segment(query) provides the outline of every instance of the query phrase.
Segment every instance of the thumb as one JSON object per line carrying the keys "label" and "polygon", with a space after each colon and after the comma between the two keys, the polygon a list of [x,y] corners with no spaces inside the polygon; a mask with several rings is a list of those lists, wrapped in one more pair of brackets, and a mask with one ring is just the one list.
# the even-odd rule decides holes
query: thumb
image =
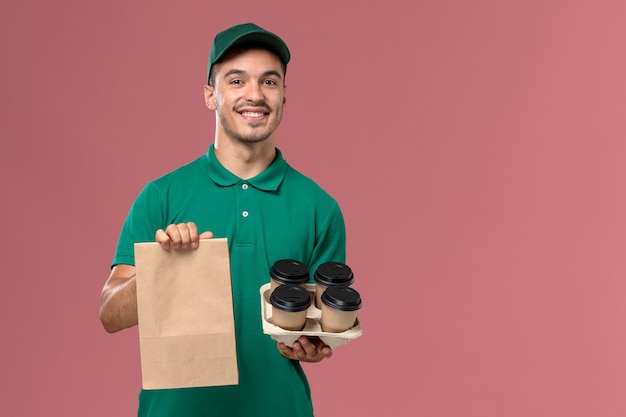
{"label": "thumb", "polygon": [[199,235],[199,239],[209,239],[213,238],[213,233],[209,231],[205,231]]}

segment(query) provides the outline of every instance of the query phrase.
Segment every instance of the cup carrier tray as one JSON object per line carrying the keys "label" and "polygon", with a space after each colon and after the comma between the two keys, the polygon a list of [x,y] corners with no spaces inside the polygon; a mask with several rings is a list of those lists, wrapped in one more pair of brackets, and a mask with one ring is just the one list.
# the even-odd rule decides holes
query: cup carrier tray
{"label": "cup carrier tray", "polygon": [[273,324],[272,317],[272,306],[269,300],[271,283],[267,283],[260,287],[262,324],[264,333],[269,335],[276,341],[285,343],[287,346],[292,347],[294,342],[301,336],[309,336],[318,337],[327,345],[332,349],[345,344],[354,339],[359,338],[362,334],[362,328],[358,316],[355,324],[351,329],[338,333],[322,331],[320,323],[321,314],[321,310],[315,306],[315,284],[306,284],[306,289],[310,293],[312,300],[311,306],[307,310],[307,317],[304,328],[298,331],[292,331],[283,329]]}

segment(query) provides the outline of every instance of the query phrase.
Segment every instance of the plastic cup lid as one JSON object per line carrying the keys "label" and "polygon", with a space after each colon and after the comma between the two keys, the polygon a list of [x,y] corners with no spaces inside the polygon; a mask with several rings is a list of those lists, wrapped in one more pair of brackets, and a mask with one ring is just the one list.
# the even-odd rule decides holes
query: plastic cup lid
{"label": "plastic cup lid", "polygon": [[300,284],[308,282],[310,277],[308,267],[303,263],[299,261],[290,259],[283,259],[275,262],[270,270],[270,277],[282,284]]}
{"label": "plastic cup lid", "polygon": [[354,277],[351,268],[344,263],[336,262],[327,262],[320,265],[315,271],[314,278],[316,282],[324,286],[338,285],[343,286],[347,286],[353,283]]}
{"label": "plastic cup lid", "polygon": [[350,287],[328,287],[324,292],[321,297],[322,302],[329,307],[342,311],[352,311],[359,310],[362,304],[360,294],[354,289]]}
{"label": "plastic cup lid", "polygon": [[310,306],[311,300],[309,293],[306,289],[299,285],[285,284],[277,287],[270,295],[270,303],[274,307],[287,312],[297,312],[305,310]]}

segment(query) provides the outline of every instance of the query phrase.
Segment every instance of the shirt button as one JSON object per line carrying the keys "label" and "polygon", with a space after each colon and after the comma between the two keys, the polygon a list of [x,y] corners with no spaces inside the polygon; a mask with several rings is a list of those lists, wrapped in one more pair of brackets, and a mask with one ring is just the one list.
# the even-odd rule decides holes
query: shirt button
{"label": "shirt button", "polygon": [[247,190],[248,188],[248,184],[244,184],[246,183],[242,184],[242,188],[243,190]]}
{"label": "shirt button", "polygon": [[248,217],[249,213],[247,211],[244,211],[243,210],[242,215],[244,218]]}

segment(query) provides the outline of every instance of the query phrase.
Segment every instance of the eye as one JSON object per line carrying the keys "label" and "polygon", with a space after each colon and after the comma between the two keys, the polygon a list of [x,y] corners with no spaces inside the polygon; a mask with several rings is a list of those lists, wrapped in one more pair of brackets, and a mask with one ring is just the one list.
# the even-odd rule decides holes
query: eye
{"label": "eye", "polygon": [[274,80],[270,79],[266,79],[264,82],[265,85],[275,86],[279,84]]}
{"label": "eye", "polygon": [[238,79],[234,79],[230,81],[230,84],[234,85],[238,85],[242,84],[242,80]]}

